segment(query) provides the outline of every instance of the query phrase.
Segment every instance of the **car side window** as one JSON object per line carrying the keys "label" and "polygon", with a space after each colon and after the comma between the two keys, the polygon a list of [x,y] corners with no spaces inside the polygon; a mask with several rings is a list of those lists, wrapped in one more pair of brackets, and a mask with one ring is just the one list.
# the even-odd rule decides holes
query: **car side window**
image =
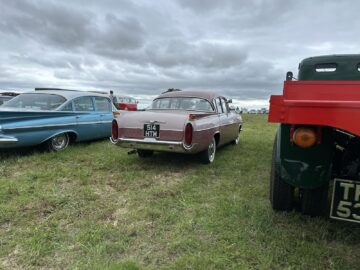
{"label": "car side window", "polygon": [[67,102],[69,103],[65,105],[61,110],[62,111],[73,111],[73,109],[72,102]]}
{"label": "car side window", "polygon": [[96,97],[94,98],[95,102],[95,106],[97,111],[105,111],[107,112],[112,111],[110,100],[104,97]]}
{"label": "car side window", "polygon": [[76,99],[75,98],[74,103],[73,101],[75,111],[93,111],[95,110],[93,102],[92,97],[80,97]]}
{"label": "car side window", "polygon": [[228,113],[230,112],[230,110],[228,102],[227,103],[226,99],[222,98],[221,99],[224,109],[225,112]]}
{"label": "car side window", "polygon": [[216,99],[216,104],[218,109],[218,113],[223,113],[224,112],[223,107],[221,101],[221,99],[219,98]]}

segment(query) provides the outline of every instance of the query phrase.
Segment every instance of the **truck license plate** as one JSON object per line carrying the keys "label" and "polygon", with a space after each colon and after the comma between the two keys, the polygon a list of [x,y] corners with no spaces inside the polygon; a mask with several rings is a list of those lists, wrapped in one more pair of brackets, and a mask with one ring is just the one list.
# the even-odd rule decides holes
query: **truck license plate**
{"label": "truck license plate", "polygon": [[335,179],[334,183],[331,207],[330,218],[360,223],[360,182],[356,181],[340,179]]}
{"label": "truck license plate", "polygon": [[144,137],[157,138],[159,137],[160,129],[160,125],[156,124],[144,124]]}

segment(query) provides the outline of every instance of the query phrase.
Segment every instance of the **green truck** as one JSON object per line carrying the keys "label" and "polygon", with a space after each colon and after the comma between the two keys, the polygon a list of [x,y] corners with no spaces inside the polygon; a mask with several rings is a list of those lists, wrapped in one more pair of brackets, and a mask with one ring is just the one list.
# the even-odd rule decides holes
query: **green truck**
{"label": "green truck", "polygon": [[273,95],[270,99],[269,122],[279,123],[273,148],[272,167],[270,181],[270,200],[273,209],[280,211],[289,211],[293,209],[297,202],[303,214],[314,216],[322,215],[326,210],[330,208],[330,218],[355,222],[360,222],[360,75],[360,55],[327,55],[307,58],[300,62],[297,79],[294,78],[292,73],[288,72],[284,82],[283,95]]}

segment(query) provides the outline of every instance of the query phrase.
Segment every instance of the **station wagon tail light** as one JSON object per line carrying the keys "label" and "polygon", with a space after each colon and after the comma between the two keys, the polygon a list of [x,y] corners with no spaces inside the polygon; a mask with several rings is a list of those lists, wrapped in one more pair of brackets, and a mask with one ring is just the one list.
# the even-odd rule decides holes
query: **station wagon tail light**
{"label": "station wagon tail light", "polygon": [[118,125],[116,120],[114,119],[112,122],[112,138],[113,140],[117,140],[118,138]]}
{"label": "station wagon tail light", "polygon": [[193,126],[189,123],[188,123],[185,128],[185,137],[184,141],[185,145],[191,146],[190,145],[192,144],[193,132]]}
{"label": "station wagon tail light", "polygon": [[315,131],[311,128],[304,127],[300,127],[295,130],[292,138],[294,143],[298,146],[302,148],[308,148],[314,145],[317,141],[317,137]]}

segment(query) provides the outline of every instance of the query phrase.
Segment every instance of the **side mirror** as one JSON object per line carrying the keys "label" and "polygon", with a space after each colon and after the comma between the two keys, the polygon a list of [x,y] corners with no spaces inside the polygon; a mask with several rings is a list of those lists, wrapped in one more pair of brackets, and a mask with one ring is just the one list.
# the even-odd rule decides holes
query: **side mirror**
{"label": "side mirror", "polygon": [[136,104],[140,103],[138,102],[140,101],[136,100]]}

